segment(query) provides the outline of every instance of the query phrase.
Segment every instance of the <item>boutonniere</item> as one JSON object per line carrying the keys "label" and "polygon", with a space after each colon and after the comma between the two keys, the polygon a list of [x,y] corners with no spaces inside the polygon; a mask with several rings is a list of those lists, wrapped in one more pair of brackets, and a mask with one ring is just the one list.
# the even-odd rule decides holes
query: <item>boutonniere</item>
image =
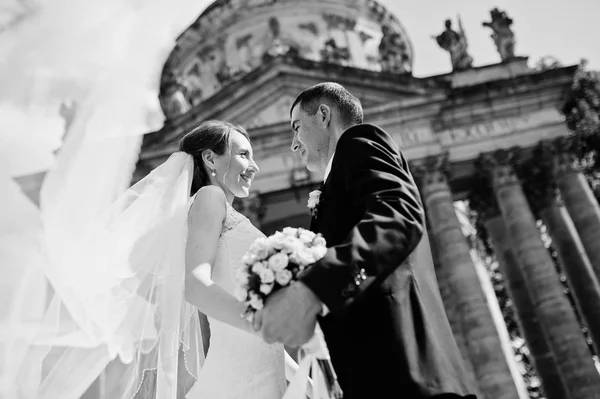
{"label": "boutonniere", "polygon": [[307,205],[308,209],[309,207],[309,212],[311,216],[316,217],[317,213],[317,207],[319,203],[321,194],[321,190],[314,190],[309,193],[309,197]]}

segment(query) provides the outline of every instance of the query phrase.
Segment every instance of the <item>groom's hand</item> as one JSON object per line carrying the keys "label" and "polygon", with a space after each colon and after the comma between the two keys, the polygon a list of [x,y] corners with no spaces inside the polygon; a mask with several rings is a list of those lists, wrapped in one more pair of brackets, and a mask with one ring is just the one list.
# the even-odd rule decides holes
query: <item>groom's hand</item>
{"label": "groom's hand", "polygon": [[269,297],[262,311],[262,325],[261,332],[264,340],[269,343],[280,342],[291,347],[298,347],[307,342],[311,338],[314,333],[316,322],[316,318],[322,307],[322,303],[314,293],[306,286],[302,282],[297,282],[288,287],[280,290]]}

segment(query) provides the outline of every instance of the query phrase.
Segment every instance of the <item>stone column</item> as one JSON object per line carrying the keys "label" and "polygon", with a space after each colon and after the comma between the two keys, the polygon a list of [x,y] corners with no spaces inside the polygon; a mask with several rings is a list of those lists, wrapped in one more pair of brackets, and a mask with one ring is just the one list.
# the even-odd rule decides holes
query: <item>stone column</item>
{"label": "stone column", "polygon": [[576,164],[576,158],[572,155],[569,140],[561,138],[555,142],[558,158],[557,184],[566,207],[580,237],[583,245],[593,268],[596,277],[600,280],[600,208],[596,199],[585,177]]}
{"label": "stone column", "polygon": [[530,351],[535,369],[541,381],[547,399],[564,399],[568,397],[555,360],[541,326],[536,317],[534,303],[529,292],[523,273],[512,250],[512,245],[504,221],[500,215],[489,219],[484,223],[494,247],[495,254],[501,272],[504,277],[508,294],[515,307],[518,324]]}
{"label": "stone column", "polygon": [[[451,287],[447,278],[440,278],[445,272],[440,260],[439,250],[437,244],[433,235],[429,235],[430,247],[440,293],[448,319],[450,325],[456,342],[463,358],[465,370],[471,378],[473,383],[472,385],[476,390],[478,387],[476,377],[470,357],[468,346],[462,326],[462,322],[460,316],[460,310],[457,306],[456,296]],[[427,220],[427,231],[431,232],[432,228]],[[481,392],[473,392],[478,398],[481,397]],[[425,209],[427,215],[427,209]]]}
{"label": "stone column", "polygon": [[440,264],[437,277],[442,287],[446,285],[453,295],[450,307],[454,326],[463,335],[466,355],[472,366],[483,399],[515,399],[519,396],[503,351],[501,341],[471,258],[469,245],[461,230],[461,226],[454,209],[452,193],[448,184],[448,163],[447,154],[437,157],[431,157],[424,160],[421,165],[412,168],[418,182],[427,212],[428,219]]}
{"label": "stone column", "polygon": [[547,399],[567,399],[565,388],[552,352],[545,338],[544,332],[536,316],[536,309],[524,277],[523,272],[516,258],[505,224],[498,207],[490,181],[481,170],[480,164],[475,168],[479,171],[474,178],[473,187],[469,197],[469,208],[477,212],[479,221],[484,227],[489,236],[500,271],[504,278],[507,292],[514,306],[517,322],[530,351],[534,367],[541,381],[543,389]]}
{"label": "stone column", "polygon": [[600,377],[591,357],[573,309],[563,292],[554,264],[543,243],[534,218],[520,184],[511,165],[511,151],[498,151],[494,155],[486,154],[483,159],[492,180],[496,198],[519,264],[522,268],[524,279],[535,307],[536,315],[552,352],[556,359],[558,369],[564,382],[568,399],[583,399],[600,398]]}
{"label": "stone column", "polygon": [[572,292],[577,307],[588,329],[598,354],[600,339],[600,284],[593,270],[592,266],[571,218],[562,204],[562,200],[558,191],[556,178],[557,172],[556,154],[551,143],[541,142],[534,150],[531,158],[519,167],[523,181],[523,189],[536,219],[541,219],[545,225],[557,253],[560,264],[567,278],[567,282]]}

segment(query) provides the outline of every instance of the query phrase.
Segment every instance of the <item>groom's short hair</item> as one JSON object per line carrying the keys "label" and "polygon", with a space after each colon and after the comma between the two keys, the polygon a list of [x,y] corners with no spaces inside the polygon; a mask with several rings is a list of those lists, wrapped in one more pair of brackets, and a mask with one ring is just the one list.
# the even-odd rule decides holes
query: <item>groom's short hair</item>
{"label": "groom's short hair", "polygon": [[360,101],[343,86],[334,82],[324,82],[311,87],[300,93],[292,105],[290,111],[290,117],[294,108],[299,105],[301,110],[310,115],[315,115],[320,104],[325,104],[338,110],[340,121],[345,129],[363,122],[363,111]]}

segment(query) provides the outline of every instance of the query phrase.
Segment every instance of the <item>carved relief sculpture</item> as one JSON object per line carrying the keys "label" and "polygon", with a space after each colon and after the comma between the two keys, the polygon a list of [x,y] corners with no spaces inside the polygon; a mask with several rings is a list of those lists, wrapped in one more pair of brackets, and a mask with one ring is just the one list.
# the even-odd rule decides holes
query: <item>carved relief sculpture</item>
{"label": "carved relief sculpture", "polygon": [[446,30],[434,38],[440,47],[446,51],[449,52],[452,65],[453,71],[465,70],[471,67],[473,60],[467,51],[467,46],[468,48],[466,37],[463,30],[460,18],[458,19],[459,25],[458,33],[452,29],[452,23],[449,19],[445,21]]}
{"label": "carved relief sculpture", "polygon": [[187,98],[187,90],[180,77],[176,77],[173,73],[169,73],[161,88],[160,97],[165,115],[168,119],[172,119],[189,111],[191,107],[190,103]]}
{"label": "carved relief sculpture", "polygon": [[347,47],[338,47],[334,39],[330,38],[325,42],[323,47],[320,52],[322,61],[326,63],[330,63],[343,64],[350,59],[349,51]]}
{"label": "carved relief sculpture", "polygon": [[298,53],[301,47],[295,38],[293,38],[289,30],[282,29],[279,19],[275,17],[271,17],[268,21],[268,27],[267,38],[265,41],[266,45],[264,55],[270,57],[276,57],[281,55],[285,55],[289,53]]}
{"label": "carved relief sculpture", "polygon": [[379,45],[380,63],[383,71],[397,73],[406,73],[410,72],[409,56],[408,51],[408,47],[406,43],[402,38],[399,33],[393,31],[389,26],[383,25],[382,30],[383,36]]}
{"label": "carved relief sculpture", "polygon": [[496,7],[490,11],[491,17],[491,22],[483,22],[482,26],[491,28],[493,32],[491,36],[494,41],[498,51],[501,57],[502,61],[506,61],[515,57],[514,53],[515,41],[514,33],[510,27],[514,21],[503,11],[499,11]]}

